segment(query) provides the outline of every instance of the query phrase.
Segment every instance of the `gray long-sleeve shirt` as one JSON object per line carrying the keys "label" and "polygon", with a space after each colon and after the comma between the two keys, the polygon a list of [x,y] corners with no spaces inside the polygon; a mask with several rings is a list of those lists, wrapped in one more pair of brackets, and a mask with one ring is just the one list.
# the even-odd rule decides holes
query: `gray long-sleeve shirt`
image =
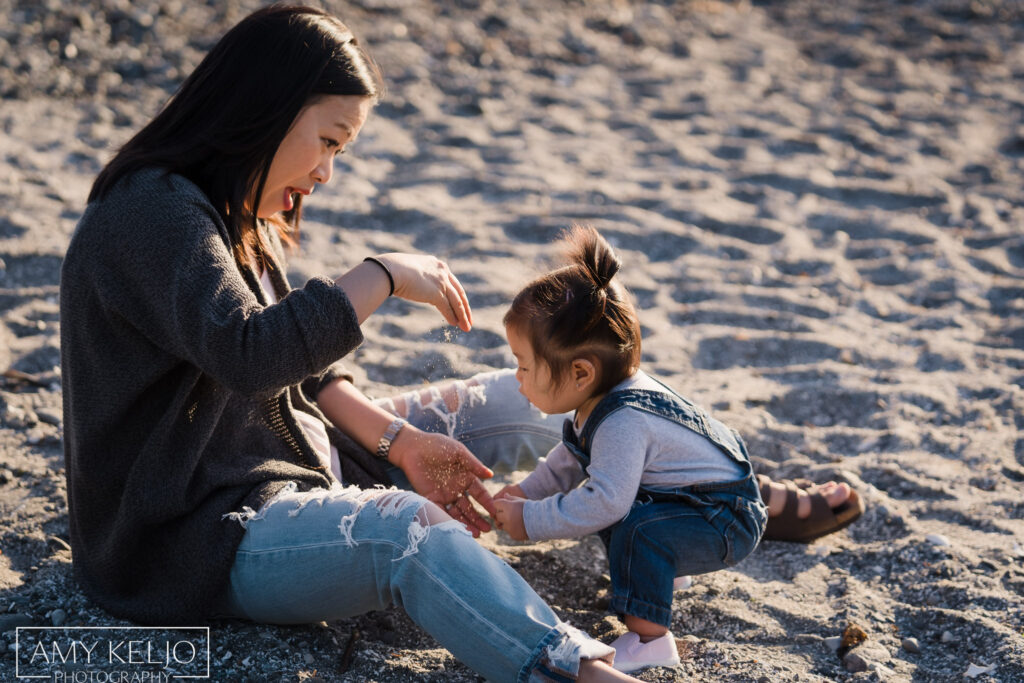
{"label": "gray long-sleeve shirt", "polygon": [[[744,475],[741,467],[706,438],[667,419],[630,408],[624,408],[613,413],[605,419],[594,433],[587,474],[562,442],[556,445],[520,485],[529,501],[524,506],[524,525],[530,539],[574,538],[599,531],[623,519],[629,511],[641,485],[656,489],[666,489],[700,483],[732,481]],[[638,389],[664,390],[663,386],[640,371],[611,390]]]}

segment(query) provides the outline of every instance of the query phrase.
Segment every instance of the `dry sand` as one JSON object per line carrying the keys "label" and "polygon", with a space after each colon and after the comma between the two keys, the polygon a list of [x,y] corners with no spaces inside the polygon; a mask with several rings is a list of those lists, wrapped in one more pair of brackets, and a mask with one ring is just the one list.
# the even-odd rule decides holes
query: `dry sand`
{"label": "dry sand", "polygon": [[[366,325],[367,342],[354,355],[362,384],[371,395],[509,365],[499,317],[515,289],[543,267],[557,230],[575,221],[593,222],[618,248],[645,327],[645,364],[742,431],[762,472],[849,480],[868,502],[867,514],[849,529],[809,546],[767,542],[735,570],[701,577],[676,599],[674,626],[685,659],[679,668],[644,671],[643,680],[834,681],[1024,681],[1024,567],[1024,19],[1018,2],[949,0],[633,3],[368,0],[358,5],[330,3],[372,47],[391,90],[328,187],[309,200],[303,252],[290,263],[295,285],[316,274],[333,275],[375,252],[410,249],[446,258],[468,289],[478,325],[471,334],[452,333],[432,310],[391,300]],[[121,623],[90,604],[71,581],[61,446],[58,293],[59,265],[93,177],[115,148],[148,119],[218,36],[258,2],[0,1],[0,371],[0,444],[0,680],[12,680],[14,627],[27,624],[108,625]],[[478,681],[397,609],[340,622],[285,628],[214,624],[214,681]],[[569,621],[607,641],[623,627],[604,611],[608,581],[596,539],[523,545],[489,533],[482,541],[518,569]],[[853,623],[868,637],[844,662],[828,644]]]}

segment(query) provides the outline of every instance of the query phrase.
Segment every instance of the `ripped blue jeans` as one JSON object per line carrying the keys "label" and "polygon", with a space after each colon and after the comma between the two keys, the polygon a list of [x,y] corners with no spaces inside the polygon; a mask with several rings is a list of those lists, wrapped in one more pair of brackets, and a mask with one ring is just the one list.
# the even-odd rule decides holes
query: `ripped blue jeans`
{"label": "ripped blue jeans", "polygon": [[[457,522],[440,513],[440,509],[411,491],[400,489],[360,489],[337,484],[329,490],[299,492],[289,486],[252,515],[236,517],[247,527],[231,573],[226,613],[265,623],[306,623],[344,618],[399,604],[413,620],[466,665],[493,681],[557,681],[576,678],[581,659],[610,659],[615,651],[563,622],[511,567],[483,547]],[[387,409],[407,416],[419,428],[446,432],[464,441],[483,462],[498,471],[529,467],[558,441],[562,416],[543,416],[520,395],[513,373],[504,371],[379,401]]]}

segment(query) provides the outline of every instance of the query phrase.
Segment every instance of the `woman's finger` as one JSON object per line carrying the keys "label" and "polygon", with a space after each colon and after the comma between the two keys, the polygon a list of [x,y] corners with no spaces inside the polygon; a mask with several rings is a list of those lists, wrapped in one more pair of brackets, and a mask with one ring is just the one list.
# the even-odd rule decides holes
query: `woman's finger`
{"label": "woman's finger", "polygon": [[482,506],[489,515],[494,516],[497,512],[493,498],[479,480],[475,479],[466,489],[465,496],[474,500]]}
{"label": "woman's finger", "polygon": [[436,306],[448,323],[468,332],[471,328],[471,315],[468,309],[468,302],[465,298],[465,293],[461,289],[455,276],[449,272],[441,285],[442,304]]}
{"label": "woman's finger", "polygon": [[472,312],[469,304],[468,297],[461,283],[453,273],[449,270],[449,281],[453,288],[456,295],[456,298],[453,304],[453,308],[460,322],[459,327],[468,332],[472,326]]}
{"label": "woman's finger", "polygon": [[461,519],[473,529],[475,528],[481,532],[485,532],[490,531],[491,527],[489,523],[485,520],[473,506],[468,497],[462,496],[457,500],[455,505],[459,511]]}
{"label": "woman's finger", "polygon": [[485,532],[490,530],[489,526],[464,498],[460,498],[447,509],[448,514],[456,520],[464,524],[474,537],[478,537],[481,532]]}
{"label": "woman's finger", "polygon": [[447,323],[454,326],[462,327],[450,299],[449,293],[446,288],[441,294],[442,300],[435,306]]}

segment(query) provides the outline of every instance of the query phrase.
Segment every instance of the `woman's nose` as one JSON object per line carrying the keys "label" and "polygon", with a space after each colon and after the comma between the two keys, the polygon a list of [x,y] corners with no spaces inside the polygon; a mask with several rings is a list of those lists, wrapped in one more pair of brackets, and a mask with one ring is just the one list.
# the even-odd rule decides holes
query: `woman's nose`
{"label": "woman's nose", "polygon": [[320,164],[314,169],[313,178],[315,181],[321,184],[325,184],[329,182],[333,174],[334,157],[333,154],[321,160]]}

